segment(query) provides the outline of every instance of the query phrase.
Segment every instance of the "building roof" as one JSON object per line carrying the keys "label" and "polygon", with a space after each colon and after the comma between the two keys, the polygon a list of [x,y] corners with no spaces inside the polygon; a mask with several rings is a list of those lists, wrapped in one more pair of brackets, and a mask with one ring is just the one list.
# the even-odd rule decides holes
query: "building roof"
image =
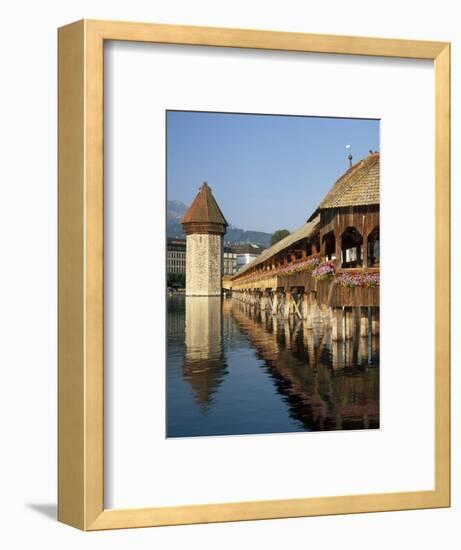
{"label": "building roof", "polygon": [[279,241],[272,246],[266,249],[256,258],[243,267],[232,277],[233,279],[239,277],[250,269],[252,269],[278,253],[299,241],[312,235],[317,227],[320,220],[320,216],[316,216],[313,220],[306,223],[289,235]]}
{"label": "building roof", "polygon": [[167,240],[167,244],[169,245],[173,245],[186,246],[186,240],[182,238],[174,238],[168,237]]}
{"label": "building roof", "polygon": [[380,200],[379,192],[380,170],[380,155],[377,151],[369,155],[351,167],[338,179],[311,216],[308,221],[313,219],[320,210],[324,209],[379,204]]}
{"label": "building roof", "polygon": [[259,255],[264,249],[263,247],[256,244],[250,243],[244,243],[242,244],[237,244],[231,245],[234,251],[238,254],[244,254]]}
{"label": "building roof", "polygon": [[207,223],[220,224],[226,226],[228,225],[212,193],[211,189],[205,181],[200,188],[198,193],[191,205],[182,217],[181,222],[182,224],[193,223]]}

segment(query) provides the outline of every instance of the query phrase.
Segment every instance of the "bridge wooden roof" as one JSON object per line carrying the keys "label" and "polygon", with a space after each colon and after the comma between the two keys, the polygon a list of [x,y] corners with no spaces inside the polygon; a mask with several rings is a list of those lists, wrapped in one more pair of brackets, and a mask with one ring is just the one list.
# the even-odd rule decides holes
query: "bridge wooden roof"
{"label": "bridge wooden roof", "polygon": [[317,215],[319,211],[324,209],[354,206],[374,205],[380,202],[379,186],[380,176],[380,156],[378,152],[370,154],[347,170],[335,183],[331,189],[324,198],[309,219],[310,221]]}
{"label": "bridge wooden roof", "polygon": [[206,182],[204,182],[194,200],[181,219],[181,224],[194,223],[207,223],[220,224],[226,226],[228,225],[212,193],[211,189]]}
{"label": "bridge wooden roof", "polygon": [[317,216],[314,220],[307,222],[292,233],[279,241],[269,248],[263,251],[259,256],[239,270],[231,279],[235,279],[241,276],[249,270],[252,269],[295,243],[312,235],[317,227],[320,220],[320,216]]}

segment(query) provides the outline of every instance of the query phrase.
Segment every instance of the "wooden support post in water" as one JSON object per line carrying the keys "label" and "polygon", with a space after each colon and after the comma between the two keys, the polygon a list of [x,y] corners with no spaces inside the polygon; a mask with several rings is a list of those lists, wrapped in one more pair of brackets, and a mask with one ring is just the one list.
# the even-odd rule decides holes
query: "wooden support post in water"
{"label": "wooden support post in water", "polygon": [[284,326],[285,344],[286,348],[289,349],[291,348],[292,338],[291,339],[290,325],[287,319],[284,322]]}
{"label": "wooden support post in water", "polygon": [[304,345],[308,352],[308,361],[310,366],[315,366],[317,363],[317,358],[315,340],[313,331],[307,328],[306,324],[304,322],[303,333],[303,339]]}
{"label": "wooden support post in water", "polygon": [[349,307],[345,307],[344,310],[345,332],[345,339],[348,340],[352,339],[354,334],[354,325],[353,308]]}
{"label": "wooden support post in water", "polygon": [[292,307],[293,307],[292,302],[293,298],[290,290],[286,290],[285,293],[284,314],[284,319],[288,319],[291,313]]}
{"label": "wooden support post in water", "polygon": [[272,316],[272,331],[275,338],[276,339],[277,339],[278,329],[278,320],[276,316]]}
{"label": "wooden support post in water", "polygon": [[308,320],[309,302],[309,295],[308,291],[304,290],[302,300],[302,316],[304,320]]}
{"label": "wooden support post in water", "polygon": [[293,313],[297,315],[300,318],[298,319],[302,319],[302,315],[300,310],[298,304],[301,304],[301,299],[298,300],[298,302],[293,298],[292,302],[293,306]]}
{"label": "wooden support post in water", "polygon": [[266,310],[261,309],[260,311],[261,321],[263,324],[265,326],[267,318],[266,315]]}
{"label": "wooden support post in water", "polygon": [[311,314],[313,327],[320,322],[321,322],[321,314],[320,307],[317,301],[317,297],[315,293],[312,292],[310,297],[311,303]]}
{"label": "wooden support post in water", "polygon": [[377,335],[371,337],[370,353],[369,360],[370,365],[372,362],[372,358],[379,353],[379,335]]}
{"label": "wooden support post in water", "polygon": [[268,291],[267,292],[267,308],[268,312],[272,312],[273,306],[273,295],[270,290]]}
{"label": "wooden support post in water", "polygon": [[314,314],[315,302],[314,296],[312,292],[308,292],[307,304],[306,325],[308,329],[313,329]]}
{"label": "wooden support post in water", "polygon": [[[337,340],[332,341],[331,349],[332,357],[332,369],[336,370],[344,368],[344,358],[345,356],[344,343]],[[341,309],[339,308],[333,308],[336,309]]]}
{"label": "wooden support post in water", "polygon": [[330,307],[325,304],[321,304],[320,307],[320,315],[322,323],[324,330],[328,330],[331,326],[331,307]]}
{"label": "wooden support post in water", "polygon": [[335,342],[339,341],[343,339],[343,311],[341,307],[333,307],[332,310],[332,341]]}
{"label": "wooden support post in water", "polygon": [[380,330],[379,309],[378,307],[372,307],[371,310],[371,332],[373,336],[379,335]]}
{"label": "wooden support post in water", "polygon": [[368,337],[369,326],[368,307],[361,307],[360,310],[360,336],[366,338]]}
{"label": "wooden support post in water", "polygon": [[277,316],[279,304],[279,297],[277,289],[276,288],[273,294],[272,307],[272,314]]}
{"label": "wooden support post in water", "polygon": [[348,338],[345,343],[345,366],[349,367],[353,366],[354,348],[354,344],[352,340]]}
{"label": "wooden support post in water", "polygon": [[368,363],[368,341],[369,343],[368,337],[361,337],[359,343],[359,347],[358,351],[359,355],[359,364],[362,366],[366,366]]}
{"label": "wooden support post in water", "polygon": [[266,311],[266,310],[268,307],[268,294],[266,290],[265,290],[261,293],[260,300],[260,307],[261,311]]}

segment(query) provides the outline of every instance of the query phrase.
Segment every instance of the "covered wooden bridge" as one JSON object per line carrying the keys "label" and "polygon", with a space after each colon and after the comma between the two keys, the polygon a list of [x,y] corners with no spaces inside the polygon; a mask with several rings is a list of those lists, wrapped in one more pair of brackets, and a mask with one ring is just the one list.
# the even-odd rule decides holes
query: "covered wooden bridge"
{"label": "covered wooden bridge", "polygon": [[316,322],[327,329],[332,328],[332,340],[350,339],[357,331],[362,336],[379,334],[379,184],[380,178],[379,153],[371,151],[368,156],[349,168],[336,182],[303,226],[265,251],[226,282],[226,287],[232,291],[232,297],[258,308],[283,317],[298,316],[311,328]]}

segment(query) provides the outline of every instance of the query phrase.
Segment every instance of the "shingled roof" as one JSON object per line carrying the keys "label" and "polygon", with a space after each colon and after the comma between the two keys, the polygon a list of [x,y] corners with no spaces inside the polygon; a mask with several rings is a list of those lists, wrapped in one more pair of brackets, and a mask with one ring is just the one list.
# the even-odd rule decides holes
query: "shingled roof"
{"label": "shingled roof", "polygon": [[311,236],[317,227],[320,220],[319,215],[315,219],[304,224],[299,228],[270,247],[266,249],[256,258],[240,269],[231,279],[236,279],[249,270],[253,268],[279,253],[281,251],[301,240]]}
{"label": "shingled roof", "polygon": [[205,223],[220,224],[227,227],[227,222],[222,213],[212,193],[211,189],[205,181],[200,188],[198,193],[191,205],[185,213],[181,220],[181,224],[194,223]]}
{"label": "shingled roof", "polygon": [[380,156],[378,152],[370,154],[366,157],[351,167],[338,179],[311,216],[308,221],[313,219],[319,211],[324,209],[379,204],[380,200],[379,190],[380,172]]}

